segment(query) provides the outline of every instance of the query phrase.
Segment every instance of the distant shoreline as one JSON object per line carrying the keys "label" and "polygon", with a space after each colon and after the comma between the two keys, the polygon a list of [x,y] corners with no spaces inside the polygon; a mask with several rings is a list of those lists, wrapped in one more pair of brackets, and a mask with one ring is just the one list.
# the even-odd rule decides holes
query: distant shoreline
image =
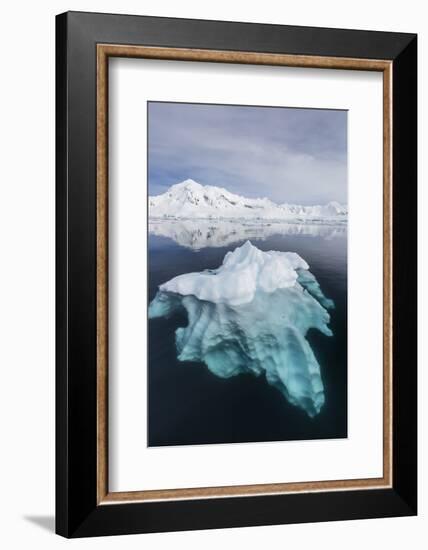
{"label": "distant shoreline", "polygon": [[255,225],[286,224],[302,224],[325,225],[347,225],[348,221],[347,216],[335,218],[289,218],[285,219],[255,218],[246,218],[210,217],[186,217],[168,216],[158,217],[149,215],[147,220],[156,222],[169,221],[192,221],[215,222],[220,222],[243,223]]}

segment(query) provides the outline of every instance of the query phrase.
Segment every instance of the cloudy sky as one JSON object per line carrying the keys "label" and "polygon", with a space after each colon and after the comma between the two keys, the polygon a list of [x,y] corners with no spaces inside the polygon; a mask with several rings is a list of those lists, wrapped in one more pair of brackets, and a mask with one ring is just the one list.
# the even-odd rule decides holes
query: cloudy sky
{"label": "cloudy sky", "polygon": [[189,178],[193,179],[202,184],[216,185],[247,197],[267,197],[277,202],[305,204],[319,204],[334,200],[347,203],[347,115],[346,111],[191,104],[150,102],[148,107],[149,167],[149,195],[155,195],[165,192],[169,186]]}

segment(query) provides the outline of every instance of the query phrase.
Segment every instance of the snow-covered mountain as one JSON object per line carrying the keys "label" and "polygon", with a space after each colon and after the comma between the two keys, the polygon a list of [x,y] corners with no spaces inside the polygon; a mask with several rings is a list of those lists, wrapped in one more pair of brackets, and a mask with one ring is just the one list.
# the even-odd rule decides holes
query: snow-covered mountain
{"label": "snow-covered mountain", "polygon": [[256,219],[309,221],[338,220],[347,221],[347,207],[336,202],[331,202],[325,205],[304,206],[285,204],[277,204],[266,198],[246,198],[232,193],[221,187],[205,186],[189,179],[172,186],[163,194],[149,197],[149,218],[175,218],[188,219],[197,218],[204,219],[209,218],[220,219]]}

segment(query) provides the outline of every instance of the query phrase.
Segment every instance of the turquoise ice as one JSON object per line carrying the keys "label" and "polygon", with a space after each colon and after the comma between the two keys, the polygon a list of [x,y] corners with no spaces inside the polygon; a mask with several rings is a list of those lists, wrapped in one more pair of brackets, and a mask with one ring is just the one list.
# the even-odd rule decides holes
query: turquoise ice
{"label": "turquoise ice", "polygon": [[[182,275],[162,285],[149,307],[149,318],[167,317],[182,308],[187,314],[188,326],[177,328],[175,337],[178,360],[205,363],[213,374],[222,378],[228,378],[243,373],[250,373],[256,376],[264,376],[269,384],[277,388],[288,401],[303,410],[311,417],[316,416],[322,408],[325,398],[320,366],[307,339],[307,334],[310,329],[318,330],[327,336],[331,336],[329,309],[333,307],[333,302],[325,297],[315,277],[309,272],[307,263],[295,253],[262,252],[248,242],[227,255],[217,270]],[[229,286],[222,291],[223,283]]]}

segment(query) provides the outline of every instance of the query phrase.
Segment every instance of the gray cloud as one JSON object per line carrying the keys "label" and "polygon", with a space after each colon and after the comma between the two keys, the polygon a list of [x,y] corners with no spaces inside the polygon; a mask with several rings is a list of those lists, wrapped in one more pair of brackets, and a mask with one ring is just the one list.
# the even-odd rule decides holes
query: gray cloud
{"label": "gray cloud", "polygon": [[346,111],[190,104],[149,102],[149,191],[151,195],[162,193],[171,185],[189,177],[203,184],[223,186],[232,192],[251,197],[266,196],[277,202],[309,204],[324,203],[333,200],[347,203],[347,115]]}

